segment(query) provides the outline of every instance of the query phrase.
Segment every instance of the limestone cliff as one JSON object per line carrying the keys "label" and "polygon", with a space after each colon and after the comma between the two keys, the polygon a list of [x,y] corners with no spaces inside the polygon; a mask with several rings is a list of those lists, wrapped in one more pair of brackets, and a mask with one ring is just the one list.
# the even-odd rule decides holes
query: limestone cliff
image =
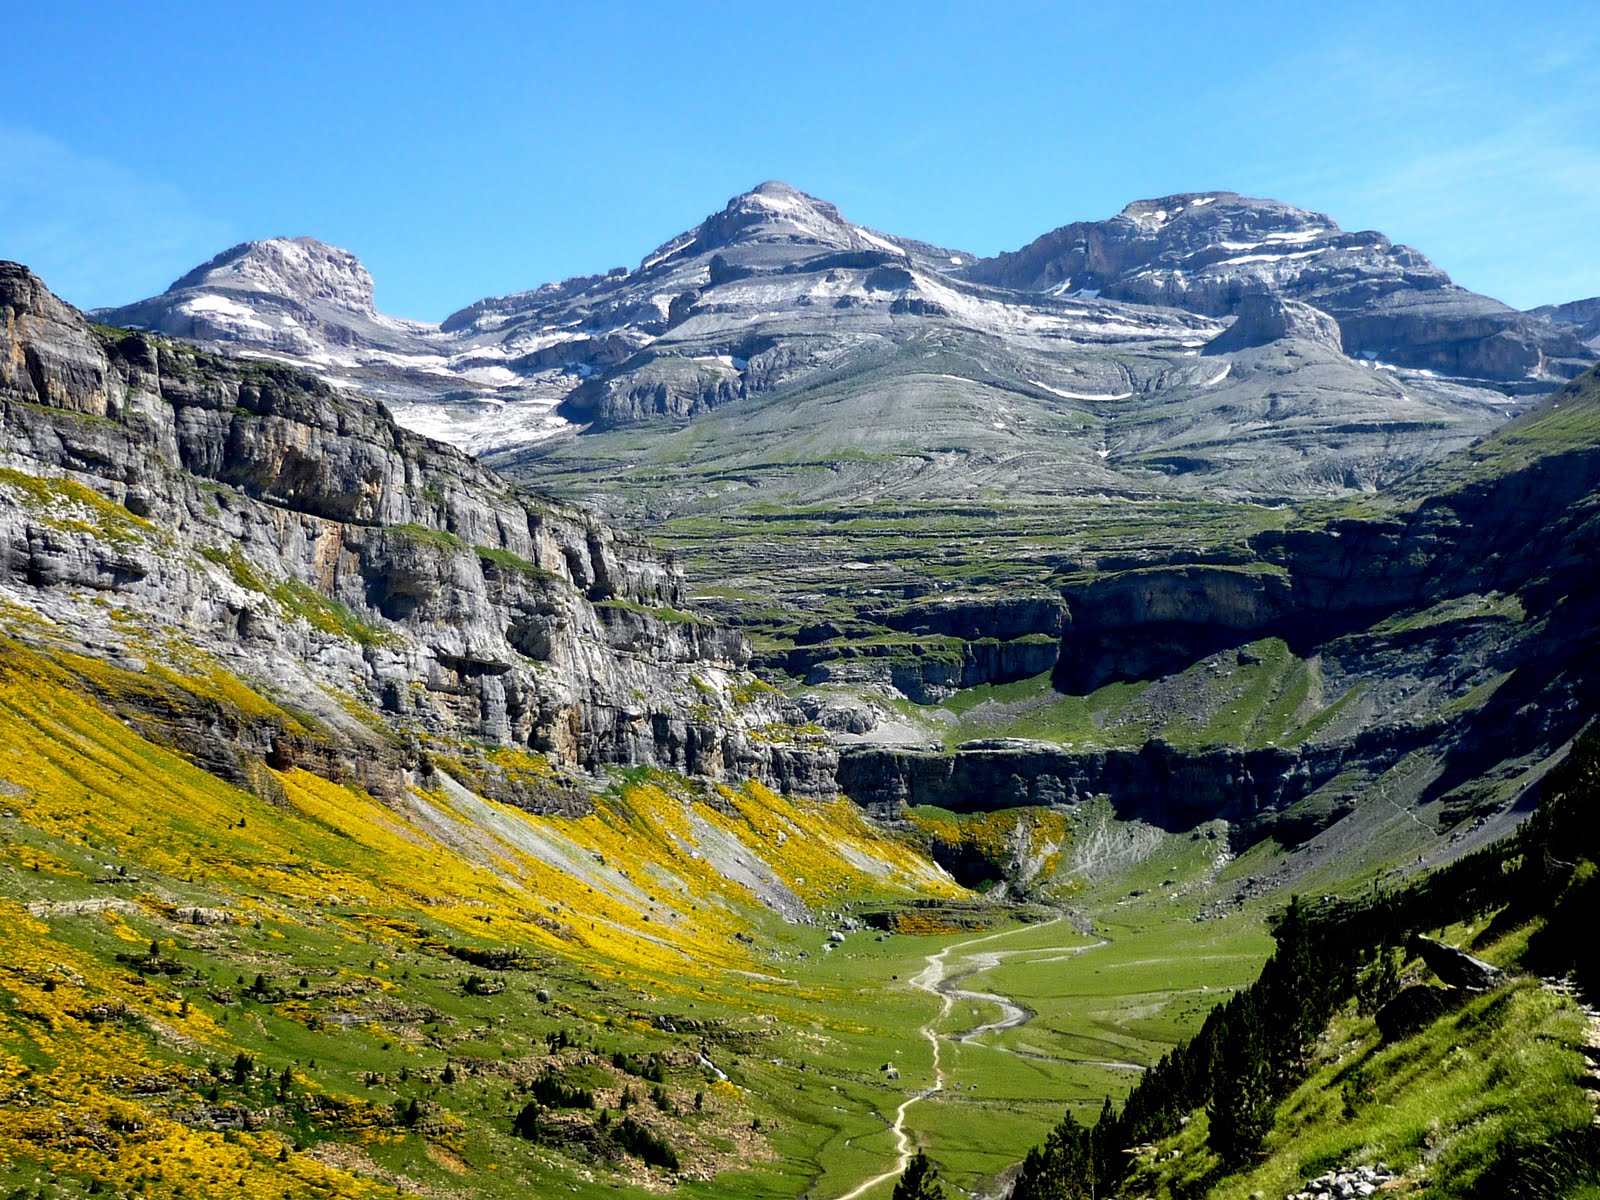
{"label": "limestone cliff", "polygon": [[0,263],[0,583],[11,602],[44,616],[90,652],[134,664],[160,661],[159,646],[180,641],[219,658],[361,741],[361,728],[340,705],[436,745],[490,744],[527,747],[574,771],[595,772],[608,765],[651,764],[716,778],[756,778],[798,792],[831,792],[834,758],[824,744],[796,728],[794,710],[747,674],[743,639],[682,610],[681,580],[670,558],[574,508],[518,490],[460,452],[398,428],[381,405],[292,369],[221,358],[158,338],[91,327],[23,267]]}

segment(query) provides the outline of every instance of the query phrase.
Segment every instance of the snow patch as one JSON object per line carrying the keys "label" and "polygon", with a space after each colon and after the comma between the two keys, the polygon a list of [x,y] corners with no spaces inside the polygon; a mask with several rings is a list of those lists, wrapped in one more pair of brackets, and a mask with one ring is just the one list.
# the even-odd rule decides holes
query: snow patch
{"label": "snow patch", "polygon": [[[880,249],[899,255],[905,255],[903,249],[873,234],[864,228],[857,226],[852,226],[854,232],[869,244]],[[959,262],[953,258],[952,262]]]}
{"label": "snow patch", "polygon": [[693,237],[689,232],[663,246],[653,255],[642,261],[638,270],[642,272],[651,268],[663,262],[691,244]]}
{"label": "snow patch", "polygon": [[1321,254],[1322,250],[1315,249],[1305,251],[1276,254],[1262,254],[1246,255],[1222,260],[1215,265],[1239,265],[1260,262],[1274,262],[1309,258]]}
{"label": "snow patch", "polygon": [[1061,398],[1091,401],[1112,401],[1130,398],[1136,393],[1131,391],[1115,394],[1098,394],[1071,392],[1055,388],[1036,380],[1028,379],[1030,383]]}
{"label": "snow patch", "polygon": [[222,324],[229,324],[273,332],[276,327],[261,319],[254,310],[219,294],[203,294],[182,302],[181,310],[191,315],[207,317]]}
{"label": "snow patch", "polygon": [[433,439],[451,444],[469,453],[497,450],[542,441],[572,427],[571,423],[554,413],[560,397],[541,397],[508,402],[491,394],[481,394],[469,400],[394,406],[392,411],[396,422],[403,427]]}

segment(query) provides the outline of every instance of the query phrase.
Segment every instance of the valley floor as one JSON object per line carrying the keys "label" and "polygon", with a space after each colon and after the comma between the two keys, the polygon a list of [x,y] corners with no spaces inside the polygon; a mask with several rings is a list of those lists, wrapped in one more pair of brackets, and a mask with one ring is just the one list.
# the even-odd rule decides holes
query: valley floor
{"label": "valley floor", "polygon": [[[903,838],[868,824],[848,802],[818,803],[695,784],[656,773],[620,775],[591,817],[539,817],[470,795],[440,771],[431,787],[383,797],[294,768],[263,768],[248,789],[223,782],[161,745],[151,697],[205,696],[211,705],[295,718],[214,665],[140,677],[48,647],[8,641],[0,681],[0,1187],[64,1196],[121,1191],[180,1198],[236,1188],[253,1195],[508,1194],[616,1195],[674,1189],[689,1197],[880,1197],[907,1148],[929,1146],[952,1182],[981,1191],[1070,1107],[1088,1113],[1194,1026],[1216,996],[1249,980],[1270,947],[1257,916],[1196,923],[1223,867],[1210,840],[1154,836],[1113,878],[1063,896],[1073,916],[1019,923],[1010,908],[966,894]],[[679,1166],[671,1175],[609,1139],[625,1119],[667,1144]],[[769,905],[785,894],[804,897],[822,921],[788,924]],[[138,689],[146,714],[131,724],[107,706]],[[532,1140],[511,1131],[532,1097],[542,1097]]]}

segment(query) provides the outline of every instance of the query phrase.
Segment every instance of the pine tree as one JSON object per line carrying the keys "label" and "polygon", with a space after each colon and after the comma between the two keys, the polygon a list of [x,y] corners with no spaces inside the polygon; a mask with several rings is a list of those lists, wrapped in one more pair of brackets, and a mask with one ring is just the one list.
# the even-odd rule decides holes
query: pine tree
{"label": "pine tree", "polygon": [[1229,1005],[1221,1032],[1219,1060],[1213,1095],[1209,1107],[1209,1144],[1228,1166],[1240,1166],[1254,1157],[1273,1122],[1272,1068],[1268,1059],[1259,1012],[1246,996]]}
{"label": "pine tree", "polygon": [[1030,1151],[1011,1195],[1011,1200],[1085,1200],[1096,1195],[1095,1158],[1090,1132],[1069,1113],[1050,1133],[1042,1146]]}
{"label": "pine tree", "polygon": [[[531,1101],[522,1108],[513,1122],[512,1132],[515,1136],[538,1143],[544,1131],[542,1119],[542,1107],[537,1101]],[[609,1124],[609,1114],[602,1112],[602,1130]]]}
{"label": "pine tree", "polygon": [[945,1200],[945,1191],[938,1182],[937,1170],[922,1150],[918,1150],[897,1182],[892,1195],[892,1200]]}
{"label": "pine tree", "polygon": [[1090,1133],[1090,1171],[1092,1194],[1098,1196],[1108,1193],[1113,1183],[1120,1177],[1123,1158],[1120,1152],[1122,1148],[1122,1130],[1109,1095],[1104,1101],[1100,1115]]}

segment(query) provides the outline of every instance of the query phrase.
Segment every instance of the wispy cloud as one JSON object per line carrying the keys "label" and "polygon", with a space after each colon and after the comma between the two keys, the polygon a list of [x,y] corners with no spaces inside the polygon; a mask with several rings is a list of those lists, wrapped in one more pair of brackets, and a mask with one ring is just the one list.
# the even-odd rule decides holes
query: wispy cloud
{"label": "wispy cloud", "polygon": [[122,303],[159,291],[184,271],[226,246],[234,233],[226,223],[206,216],[178,189],[117,164],[79,153],[55,138],[0,123],[0,236],[0,257],[26,263],[57,293],[83,308]]}
{"label": "wispy cloud", "polygon": [[1600,293],[1600,260],[1594,256],[1594,231],[1600,227],[1600,153],[1542,121],[1529,121],[1488,136],[1397,161],[1352,190],[1352,199],[1362,211],[1393,213],[1389,232],[1422,248],[1451,272],[1456,281],[1523,307]]}
{"label": "wispy cloud", "polygon": [[[1552,48],[1509,32],[1496,60],[1428,54],[1404,39],[1382,45],[1359,41],[1321,46],[1240,82],[1237,94],[1278,131],[1274,149],[1263,153],[1248,174],[1285,198],[1325,209],[1348,228],[1376,228],[1425,252],[1462,284],[1522,307],[1600,293],[1600,259],[1593,253],[1600,220],[1600,149],[1592,134],[1600,118],[1600,95],[1588,84],[1588,43]],[[1317,81],[1313,89],[1296,88],[1295,79]]]}

